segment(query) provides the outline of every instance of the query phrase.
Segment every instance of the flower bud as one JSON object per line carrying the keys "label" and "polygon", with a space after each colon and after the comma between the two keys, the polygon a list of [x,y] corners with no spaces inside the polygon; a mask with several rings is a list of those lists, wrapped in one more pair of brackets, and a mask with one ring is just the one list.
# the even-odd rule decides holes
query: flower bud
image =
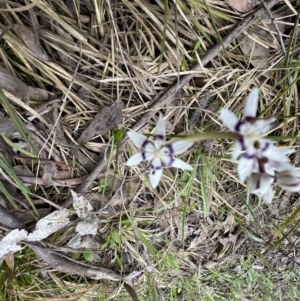
{"label": "flower bud", "polygon": [[277,173],[277,183],[284,189],[293,192],[298,192],[300,189],[300,171],[295,168],[292,165],[291,168],[287,170],[280,172]]}

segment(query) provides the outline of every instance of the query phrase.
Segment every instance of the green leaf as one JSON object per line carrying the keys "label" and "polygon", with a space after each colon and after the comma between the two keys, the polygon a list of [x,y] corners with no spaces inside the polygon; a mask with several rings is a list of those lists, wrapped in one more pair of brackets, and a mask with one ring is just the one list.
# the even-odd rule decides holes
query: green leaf
{"label": "green leaf", "polygon": [[0,166],[10,177],[21,191],[26,198],[37,215],[38,217],[38,213],[31,199],[30,194],[30,193],[27,187],[24,186],[24,185],[17,176],[14,171],[8,163],[3,155],[0,152]]}
{"label": "green leaf", "polygon": [[28,145],[32,147],[31,141],[30,141],[28,133],[26,126],[25,126],[8,99],[7,98],[3,92],[1,88],[0,90],[0,101],[4,107],[6,109],[11,120],[15,126],[17,130],[21,135],[23,139]]}
{"label": "green leaf", "polygon": [[72,254],[72,259],[76,260],[80,258],[80,252],[76,251]]}
{"label": "green leaf", "polygon": [[17,150],[21,153],[22,153],[27,156],[33,158],[37,158],[37,155],[35,155],[25,150],[14,143],[5,136],[0,133],[1,136],[6,143],[13,148]]}
{"label": "green leaf", "polygon": [[1,180],[0,183],[0,189],[1,191],[7,199],[12,205],[12,206],[16,208],[18,207],[14,200],[13,199],[10,194],[7,190],[5,186],[3,184]]}
{"label": "green leaf", "polygon": [[152,245],[142,233],[143,232],[139,231],[136,227],[136,232],[139,237],[147,248],[151,254],[151,255],[155,255],[157,252],[156,248]]}
{"label": "green leaf", "polygon": [[95,257],[95,256],[94,252],[88,249],[84,251],[83,254],[85,260],[89,262],[93,262]]}
{"label": "green leaf", "polygon": [[126,131],[120,129],[114,128],[112,132],[114,138],[117,142],[121,142],[123,138],[126,134]]}
{"label": "green leaf", "polygon": [[251,233],[248,229],[241,225],[240,225],[243,231],[247,236],[253,240],[258,242],[263,243],[266,241],[264,240],[263,239],[258,237]]}

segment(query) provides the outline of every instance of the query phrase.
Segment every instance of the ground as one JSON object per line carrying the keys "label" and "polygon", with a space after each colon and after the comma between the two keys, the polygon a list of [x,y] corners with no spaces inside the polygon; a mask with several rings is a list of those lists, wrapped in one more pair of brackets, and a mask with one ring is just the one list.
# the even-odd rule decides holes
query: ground
{"label": "ground", "polygon": [[[239,182],[236,161],[231,158],[233,141],[229,139],[214,139],[211,133],[227,131],[219,117],[221,108],[227,108],[241,117],[247,96],[254,86],[260,89],[259,118],[274,116],[279,120],[276,130],[267,135],[281,146],[291,146],[297,151],[290,156],[294,166],[299,166],[298,78],[299,62],[299,1],[242,1],[198,1],[190,0],[162,1],[118,0],[114,1],[92,0],[72,1],[27,0],[0,2],[1,41],[0,60],[1,138],[0,142],[1,238],[14,229],[24,227],[29,232],[34,230],[38,221],[63,207],[69,209],[69,222],[37,244],[23,241],[21,250],[6,257],[0,268],[0,300],[264,300],[300,300],[299,239],[299,194],[285,191],[276,186],[272,204],[266,204],[247,192],[246,184]],[[159,113],[163,113],[168,140],[198,133],[207,133],[208,139],[196,143],[179,157],[194,167],[190,172],[164,167],[163,176],[157,188],[153,189],[149,180],[147,163],[131,167],[126,165],[127,160],[140,150],[126,137],[127,130],[136,131],[152,137]],[[70,247],[70,240],[74,237],[79,223],[86,223],[96,218],[96,235],[84,235],[77,249]],[[82,215],[72,208],[74,196],[90,202],[92,210]],[[102,280],[92,278],[84,267],[104,268]],[[123,279],[138,271],[138,276]]]}

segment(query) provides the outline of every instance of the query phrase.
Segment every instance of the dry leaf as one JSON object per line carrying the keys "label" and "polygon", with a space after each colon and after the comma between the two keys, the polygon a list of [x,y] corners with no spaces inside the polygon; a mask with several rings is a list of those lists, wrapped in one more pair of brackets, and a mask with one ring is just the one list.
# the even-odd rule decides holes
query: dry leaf
{"label": "dry leaf", "polygon": [[118,281],[122,280],[122,276],[119,275],[107,269],[94,267],[88,265],[84,265],[79,262],[74,261],[76,260],[71,260],[66,257],[55,252],[49,250],[41,246],[29,245],[31,249],[33,249],[38,256],[48,264],[56,269],[61,272],[66,273],[73,275],[78,275],[87,277],[98,280],[101,279],[106,279],[114,281]]}
{"label": "dry leaf", "polygon": [[30,29],[22,25],[16,24],[14,24],[14,28],[18,33],[21,37],[23,41],[26,45],[37,58],[42,61],[49,61],[49,58],[45,51],[40,44],[39,40],[36,37],[35,33]]}
{"label": "dry leaf", "polygon": [[[13,123],[12,123],[11,119],[4,117],[4,115],[1,111],[0,113],[0,134],[1,134],[10,139],[11,139],[12,135],[16,132],[16,129]],[[1,82],[0,84],[1,86]]]}
{"label": "dry leaf", "polygon": [[14,253],[22,249],[21,245],[17,245],[23,240],[30,241],[38,241],[43,239],[67,225],[69,222],[68,216],[70,211],[67,209],[63,209],[55,211],[43,218],[37,223],[36,228],[33,232],[29,234],[26,230],[22,229],[23,230],[16,229],[10,232],[4,237],[0,243],[0,261],[6,256]]}
{"label": "dry leaf", "polygon": [[44,90],[44,89],[28,86],[28,94],[30,98],[30,99],[38,101],[45,101],[49,99],[49,95],[48,91]]}
{"label": "dry leaf", "polygon": [[73,207],[77,215],[80,219],[85,219],[90,215],[87,213],[93,211],[93,208],[87,199],[83,196],[79,196],[75,191],[71,190],[71,192],[73,199]]}
{"label": "dry leaf", "polygon": [[29,98],[29,93],[28,86],[19,79],[18,78],[14,76],[4,68],[0,66],[0,88],[7,91],[12,93],[13,94],[17,97],[22,99],[24,102],[28,102],[30,97]]}
{"label": "dry leaf", "polygon": [[82,86],[77,92],[77,96],[83,100],[84,101],[90,101],[90,98],[93,93],[90,91],[93,91],[93,87],[94,88],[98,89],[99,83],[99,81],[95,78],[87,81],[85,86]]}
{"label": "dry leaf", "polygon": [[27,165],[17,165],[12,167],[14,171],[17,176],[34,177],[34,175]]}
{"label": "dry leaf", "polygon": [[258,1],[256,0],[226,0],[226,1],[230,7],[237,11],[242,13],[246,13],[252,10],[258,3]]}
{"label": "dry leaf", "polygon": [[81,248],[88,248],[92,250],[95,249],[99,249],[101,245],[94,237],[90,236],[85,236],[87,237],[84,237],[81,243]]}
{"label": "dry leaf", "polygon": [[33,232],[28,235],[28,241],[39,241],[45,238],[64,227],[70,222],[68,218],[69,214],[69,210],[67,209],[61,209],[63,210],[58,210],[51,213],[45,217],[38,221],[37,225],[36,223],[36,228]]}
{"label": "dry leaf", "polygon": [[235,220],[234,216],[231,213],[227,218],[225,222],[223,223],[224,227],[224,231],[223,234],[227,233],[228,232],[232,229],[233,229],[233,227]]}
{"label": "dry leaf", "polygon": [[[264,29],[259,27],[255,27],[255,31],[253,33],[253,38],[242,36],[238,38],[239,45],[243,53],[254,67],[261,68],[266,68],[270,66],[270,60],[269,62],[270,52],[270,48],[274,48],[276,49],[280,47],[278,39],[277,34],[272,35],[269,31],[276,32],[275,26],[272,23],[265,26],[268,28]],[[283,33],[286,25],[279,23],[278,26],[280,32]],[[263,46],[257,42],[253,40],[256,39],[266,46]],[[273,17],[276,18],[276,15]]]}
{"label": "dry leaf", "polygon": [[0,206],[0,225],[10,229],[21,229],[25,227],[14,215],[7,211],[8,210],[1,205]]}
{"label": "dry leaf", "polygon": [[84,221],[79,222],[76,227],[75,231],[80,235],[82,236],[89,235],[95,235],[97,234],[98,226],[98,220],[95,218],[91,218],[91,219]]}
{"label": "dry leaf", "polygon": [[14,253],[21,250],[22,248],[19,244],[21,240],[25,240],[27,237],[28,233],[25,229],[19,230],[20,229],[15,229],[8,233],[0,242],[0,261],[6,256]]}
{"label": "dry leaf", "polygon": [[71,193],[73,197],[73,207],[76,213],[80,219],[83,219],[77,225],[75,230],[80,236],[91,235],[95,235],[97,234],[98,226],[98,221],[96,217],[91,215],[90,212],[93,211],[93,208],[88,200],[84,197],[82,195],[80,196],[75,192],[71,189]]}
{"label": "dry leaf", "polygon": [[74,249],[82,249],[86,248],[91,249],[91,250],[100,248],[101,244],[94,238],[90,236],[87,236],[83,238],[82,237],[80,234],[76,234],[68,243],[67,246],[68,246]]}
{"label": "dry leaf", "polygon": [[122,119],[122,115],[123,103],[121,100],[117,100],[112,106],[108,107],[104,107],[95,117],[87,128],[83,132],[79,138],[77,143],[83,144],[94,138],[96,136],[101,135],[109,131],[120,123]]}
{"label": "dry leaf", "polygon": [[80,249],[81,247],[81,243],[82,239],[81,235],[77,234],[72,238],[71,238],[67,245],[69,247],[75,249]]}
{"label": "dry leaf", "polygon": [[4,261],[5,261],[9,269],[13,272],[14,268],[14,257],[12,254],[4,257]]}
{"label": "dry leaf", "polygon": [[191,249],[195,247],[199,244],[205,240],[208,235],[208,234],[207,230],[203,228],[201,231],[201,232],[200,236],[196,237],[192,240],[190,245],[188,249]]}
{"label": "dry leaf", "polygon": [[151,272],[155,271],[155,270],[154,266],[147,266],[146,268],[141,271],[134,271],[130,273],[130,274],[125,277],[124,276],[124,280],[129,281],[131,281],[138,276],[145,272]]}
{"label": "dry leaf", "polygon": [[202,263],[202,267],[206,269],[211,269],[215,267],[218,263],[213,261],[207,261]]}
{"label": "dry leaf", "polygon": [[[107,269],[96,267],[91,266],[86,264],[82,264],[74,260],[71,260],[64,256],[58,253],[49,250],[45,248],[41,245],[34,245],[30,245],[30,247],[39,257],[52,267],[63,273],[82,276],[98,280],[102,279],[106,279],[114,281],[119,281],[123,280],[127,281],[131,281],[140,275],[145,272],[150,272],[154,271],[154,267],[150,266],[141,271],[135,271],[124,277],[119,275],[112,271]],[[138,301],[138,296],[132,287],[125,282],[124,281],[124,286],[131,297],[134,301]]]}
{"label": "dry leaf", "polygon": [[77,160],[82,168],[84,168],[86,172],[91,172],[94,170],[96,162],[99,162],[100,158],[98,155],[90,151],[86,150],[83,152],[80,150],[78,150],[77,155]]}
{"label": "dry leaf", "polygon": [[[31,222],[36,222],[36,218],[33,213],[32,210],[33,209],[24,209],[18,208],[13,210],[12,211],[12,212],[17,219],[24,224],[33,223]],[[41,218],[42,218],[50,214],[51,209],[50,206],[47,208],[37,208],[36,211],[38,212],[38,216]],[[18,228],[20,228],[19,226]]]}
{"label": "dry leaf", "polygon": [[42,179],[44,180],[48,180],[50,183],[54,177],[55,178],[58,174],[58,168],[56,164],[54,163],[45,163],[43,167],[43,172]]}
{"label": "dry leaf", "polygon": [[[113,190],[117,191],[111,198],[107,204],[106,205],[107,207],[111,207],[112,208],[117,206],[121,206],[123,209],[123,205],[126,206],[128,205],[127,192],[127,190],[125,186],[122,186],[119,191],[117,188],[118,187],[113,187]],[[119,182],[119,186],[116,182],[115,185],[116,183],[119,187],[120,183]],[[119,181],[114,181],[117,182]]]}

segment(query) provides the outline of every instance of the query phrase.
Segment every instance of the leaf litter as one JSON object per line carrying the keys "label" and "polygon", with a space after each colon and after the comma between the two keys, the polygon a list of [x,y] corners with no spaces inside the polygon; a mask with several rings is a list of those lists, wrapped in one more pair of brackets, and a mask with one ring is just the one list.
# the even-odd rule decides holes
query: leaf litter
{"label": "leaf litter", "polygon": [[[76,213],[80,220],[76,226],[75,231],[77,234],[69,241],[68,246],[69,246],[75,249],[86,248],[90,248],[94,246],[87,246],[87,240],[83,241],[82,237],[87,235],[91,235],[96,236],[98,229],[98,221],[96,215],[92,211],[94,210],[90,203],[84,196],[80,196],[71,189],[71,193],[73,198],[73,207]],[[84,241],[84,247],[80,243]],[[90,240],[91,243],[95,241]]]}
{"label": "leaf litter", "polygon": [[258,3],[258,1],[256,0],[226,0],[226,1],[229,5],[231,7],[237,11],[243,13],[247,13],[251,11]]}
{"label": "leaf litter", "polygon": [[[240,48],[245,56],[250,62],[253,66],[261,69],[270,67],[271,49],[278,49],[280,46],[275,27],[273,23],[268,22],[267,24],[265,23],[263,27],[256,27],[253,32],[248,32],[246,36],[242,36],[238,38]],[[278,26],[280,33],[283,34],[285,29],[285,25],[279,22]],[[276,18],[276,15],[273,16]]]}
{"label": "leaf litter", "polygon": [[20,230],[19,229],[15,229],[9,232],[0,242],[0,261],[4,256],[9,255],[18,251],[21,250],[21,246],[19,244],[23,241],[40,241],[46,238],[50,235],[61,229],[70,223],[68,218],[69,214],[69,209],[61,209],[63,210],[58,210],[51,213],[38,221],[35,229],[32,233],[28,233],[28,231],[24,229]]}
{"label": "leaf litter", "polygon": [[91,122],[89,126],[85,129],[79,138],[77,142],[83,144],[90,140],[94,137],[106,133],[112,129],[120,123],[122,119],[123,101],[117,100],[114,104],[108,107],[102,108],[98,114],[94,118]]}
{"label": "leaf litter", "polygon": [[[84,218],[79,217],[65,226],[69,231],[58,230],[57,236],[64,246],[73,239],[79,249],[90,248],[98,257],[92,263],[109,269],[104,273],[118,278],[125,267],[125,258],[130,258],[130,271],[138,269],[137,275],[149,271],[146,264],[159,263],[160,271],[153,277],[142,278],[138,283],[142,287],[149,282],[157,291],[156,299],[170,298],[169,294],[182,278],[193,280],[195,263],[203,262],[202,267],[219,269],[225,261],[228,253],[243,259],[243,252],[238,253],[226,246],[235,245],[235,222],[242,222],[237,219],[226,220],[222,214],[234,208],[233,215],[237,214],[246,223],[251,223],[246,219],[247,213],[239,201],[244,198],[238,185],[234,192],[226,192],[233,175],[230,165],[222,160],[216,163],[213,159],[225,153],[224,146],[212,141],[210,149],[199,146],[201,153],[210,158],[211,168],[217,165],[214,177],[220,180],[222,188],[218,189],[208,184],[212,192],[211,215],[206,220],[202,214],[202,201],[199,180],[196,175],[190,194],[181,189],[186,182],[185,176],[167,171],[163,186],[154,192],[141,177],[136,177],[123,164],[131,153],[124,145],[118,153],[120,160],[118,165],[112,155],[110,130],[115,127],[133,130],[135,126],[146,133],[153,129],[155,112],[167,103],[167,117],[176,129],[176,133],[197,131],[216,121],[216,114],[223,101],[238,111],[242,109],[231,95],[243,95],[252,85],[260,83],[265,97],[274,97],[280,94],[280,88],[260,79],[261,74],[249,64],[249,60],[258,56],[268,57],[268,64],[272,63],[272,51],[261,55],[242,51],[243,56],[237,47],[230,48],[227,65],[215,58],[204,64],[200,72],[191,69],[214,44],[216,33],[222,36],[231,31],[240,15],[236,13],[245,9],[236,6],[234,11],[226,4],[234,1],[208,1],[205,6],[201,1],[170,4],[171,13],[165,17],[165,4],[159,1],[148,6],[142,2],[115,1],[112,5],[113,18],[109,18],[107,2],[102,2],[103,10],[88,1],[80,1],[80,7],[74,2],[34,1],[30,13],[18,2],[8,2],[1,12],[2,27],[17,22],[24,32],[11,31],[5,35],[1,56],[3,68],[8,71],[3,76],[12,77],[12,86],[18,88],[18,79],[27,86],[27,90],[40,88],[41,96],[31,96],[35,93],[11,91],[19,97],[20,103],[13,102],[14,108],[27,124],[32,140],[38,141],[34,155],[43,148],[42,156],[35,160],[25,159],[18,153],[6,152],[11,157],[12,165],[26,165],[34,176],[19,178],[31,184],[32,198],[36,205],[48,210],[60,205],[71,195],[70,187],[78,192],[76,185],[85,181],[84,176],[92,172],[98,163],[105,167],[77,197],[98,194],[97,211],[87,211]],[[72,275],[80,261],[75,262],[53,250],[60,247],[47,244],[54,239],[50,236],[43,240],[43,246],[34,246],[45,262],[59,271],[64,272],[59,263]],[[190,72],[205,79],[201,85],[187,85],[168,102],[163,102],[165,90]],[[129,188],[130,197],[126,197],[125,212],[123,206],[123,199],[118,195],[114,198],[117,189],[106,184],[115,170]],[[269,41],[259,34],[260,26],[267,28],[264,24],[260,23],[246,32],[256,42],[251,49],[261,43],[276,51],[276,56],[281,57],[275,38]],[[90,234],[76,232],[76,226],[98,215],[97,225],[90,224]],[[201,105],[202,99],[209,99],[207,104],[191,128],[188,120]],[[168,256],[175,254],[177,258],[172,260],[179,270],[167,269]],[[249,257],[256,252],[248,239],[243,245]],[[126,105],[116,107],[116,116],[111,112],[112,104],[117,98]],[[149,250],[154,243],[161,258],[156,261]],[[28,203],[18,195],[18,207],[28,208]],[[212,251],[221,244],[216,261],[210,258]],[[54,172],[45,166],[46,159],[55,164]],[[158,64],[162,42],[168,55],[161,54],[162,62]],[[156,213],[155,204],[162,201],[161,213]],[[162,40],[164,25],[168,31],[166,41]],[[20,136],[13,139],[15,143],[24,142]],[[42,56],[45,50],[49,59],[46,63]],[[51,130],[59,117],[59,128]],[[183,292],[179,297],[185,298],[186,289],[178,287]],[[84,267],[79,269],[85,276],[88,270]],[[158,99],[156,106],[152,107],[152,99]],[[53,114],[54,105],[58,113],[62,110],[62,114]],[[235,1],[235,5],[243,5],[244,1]],[[31,12],[39,16],[34,22]],[[180,184],[173,185],[175,175]],[[44,204],[35,196],[43,196]],[[253,1],[246,1],[252,4],[249,14],[253,11]],[[266,227],[265,236],[272,230]],[[76,74],[75,70],[78,61],[80,65]],[[92,283],[85,279],[86,287]],[[113,24],[117,30],[112,34]],[[28,225],[34,228],[32,220]],[[138,279],[131,276],[127,280]],[[23,99],[28,106],[22,105]],[[28,145],[26,151],[31,152]],[[295,121],[294,129],[298,128]]]}

